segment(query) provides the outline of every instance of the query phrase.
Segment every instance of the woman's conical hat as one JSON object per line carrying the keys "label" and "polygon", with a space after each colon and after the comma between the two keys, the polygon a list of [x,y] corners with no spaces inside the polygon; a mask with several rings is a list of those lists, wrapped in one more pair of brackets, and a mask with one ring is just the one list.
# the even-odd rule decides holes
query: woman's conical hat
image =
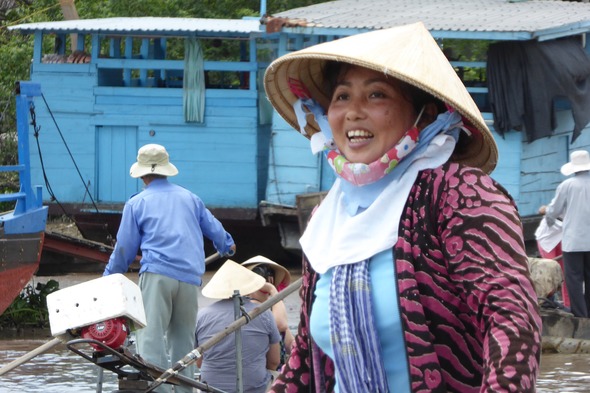
{"label": "woman's conical hat", "polygon": [[[312,46],[283,56],[272,62],[266,71],[264,81],[267,96],[277,112],[295,129],[299,128],[293,105],[299,97],[292,90],[293,86],[300,86],[299,95],[303,92],[318,102],[326,110],[330,101],[327,84],[324,79],[323,69],[327,61],[343,62],[364,67],[384,73],[423,90],[438,98],[459,112],[470,127],[472,134],[465,150],[459,155],[454,155],[451,160],[480,168],[489,173],[496,167],[498,153],[494,139],[474,101],[455,71],[432,36],[422,23],[417,23],[359,34]],[[305,129],[307,138],[320,130],[313,117],[307,116],[308,125]]]}
{"label": "woman's conical hat", "polygon": [[241,296],[247,295],[255,292],[262,288],[266,282],[264,278],[246,268],[231,260],[227,260],[221,267],[212,277],[210,281],[203,287],[202,292],[203,296],[215,299],[225,299],[230,298],[234,295],[234,291],[238,291]]}
{"label": "woman's conical hat", "polygon": [[284,285],[282,286],[287,286],[290,284],[291,278],[290,272],[283,266],[263,256],[259,255],[246,260],[241,264],[251,270],[257,266],[262,264],[266,265],[274,271],[274,278],[275,286]]}

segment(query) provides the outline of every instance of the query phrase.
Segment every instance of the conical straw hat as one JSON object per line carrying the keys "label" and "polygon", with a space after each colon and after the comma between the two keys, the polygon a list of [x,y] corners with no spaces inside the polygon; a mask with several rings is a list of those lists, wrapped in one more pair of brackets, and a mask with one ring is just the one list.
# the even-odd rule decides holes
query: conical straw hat
{"label": "conical straw hat", "polygon": [[227,260],[213,276],[206,286],[202,290],[203,296],[215,299],[225,299],[230,298],[234,295],[234,291],[238,291],[241,296],[247,295],[257,291],[263,287],[266,282],[264,278],[246,268],[231,260]]}
{"label": "conical straw hat", "polygon": [[[325,110],[329,105],[328,87],[324,80],[323,70],[327,61],[343,62],[361,66],[387,74],[419,88],[438,98],[461,113],[464,119],[473,126],[473,133],[465,150],[459,155],[453,155],[452,160],[480,168],[489,173],[493,170],[497,162],[498,153],[494,139],[473,99],[434,39],[422,23],[418,23],[359,34],[316,45],[285,55],[273,61],[266,70],[264,82],[267,96],[277,112],[295,129],[300,129],[292,106],[298,98],[289,88],[293,83],[300,84]],[[311,116],[307,116],[307,138],[319,131],[319,127]]]}
{"label": "conical straw hat", "polygon": [[274,285],[278,287],[280,285],[287,286],[290,284],[291,278],[290,272],[284,267],[277,263],[263,256],[259,255],[242,262],[242,266],[244,266],[251,270],[258,266],[262,264],[266,265],[274,271]]}

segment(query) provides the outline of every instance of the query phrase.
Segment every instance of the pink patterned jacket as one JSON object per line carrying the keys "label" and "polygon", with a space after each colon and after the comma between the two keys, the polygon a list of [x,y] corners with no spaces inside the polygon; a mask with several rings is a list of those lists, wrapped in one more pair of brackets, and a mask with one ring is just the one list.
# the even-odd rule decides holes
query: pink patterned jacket
{"label": "pink patterned jacket", "polygon": [[[420,173],[411,191],[400,222],[398,241],[393,250],[397,275],[400,306],[412,388],[414,392],[534,392],[540,357],[541,327],[536,295],[529,275],[520,219],[513,201],[505,190],[480,170],[454,163],[447,163],[441,167]],[[334,385],[334,367],[332,361],[320,351],[309,335],[309,317],[317,275],[305,260],[303,270],[301,321],[289,361],[270,391],[274,393],[317,392],[332,392]]]}

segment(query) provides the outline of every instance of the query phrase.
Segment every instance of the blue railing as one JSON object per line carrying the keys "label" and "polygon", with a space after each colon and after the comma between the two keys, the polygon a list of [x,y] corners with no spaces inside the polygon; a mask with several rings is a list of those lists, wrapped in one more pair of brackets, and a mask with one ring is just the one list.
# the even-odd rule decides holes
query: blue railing
{"label": "blue railing", "polygon": [[[10,217],[20,215],[32,210],[42,207],[42,189],[39,185],[33,189],[31,185],[29,145],[29,116],[32,108],[34,109],[33,102],[33,98],[41,95],[41,88],[39,83],[27,82],[22,81],[17,84],[16,110],[18,149],[18,165],[10,165],[0,166],[0,172],[18,172],[19,178],[20,188],[19,192],[0,194],[0,202],[7,202],[16,201],[16,205]],[[9,217],[0,216],[0,222]]]}

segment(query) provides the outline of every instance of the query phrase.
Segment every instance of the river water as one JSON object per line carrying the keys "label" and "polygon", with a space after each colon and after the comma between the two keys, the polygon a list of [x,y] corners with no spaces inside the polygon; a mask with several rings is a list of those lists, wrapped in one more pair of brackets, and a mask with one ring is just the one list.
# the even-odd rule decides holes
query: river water
{"label": "river water", "polygon": [[[0,393],[97,393],[98,368],[92,363],[68,350],[65,346],[60,344],[0,377]],[[537,392],[574,392],[579,393],[590,392],[590,355],[586,354],[575,355],[553,354],[543,354],[541,360],[541,371],[537,384]],[[0,368],[26,354],[52,339],[47,335],[43,337],[20,339],[0,339]],[[293,331],[296,330],[299,299],[295,291],[285,299],[290,325]],[[87,274],[85,275],[71,275],[53,278],[59,281],[61,288],[98,277],[97,275]],[[109,393],[117,389],[117,376],[106,369],[102,376],[102,392]],[[210,303],[210,299],[199,297],[199,306],[203,307]],[[49,278],[36,279],[40,282],[46,282]],[[210,277],[208,273],[204,278],[205,284]],[[299,277],[294,272],[293,280]],[[134,280],[133,275],[128,276]]]}

